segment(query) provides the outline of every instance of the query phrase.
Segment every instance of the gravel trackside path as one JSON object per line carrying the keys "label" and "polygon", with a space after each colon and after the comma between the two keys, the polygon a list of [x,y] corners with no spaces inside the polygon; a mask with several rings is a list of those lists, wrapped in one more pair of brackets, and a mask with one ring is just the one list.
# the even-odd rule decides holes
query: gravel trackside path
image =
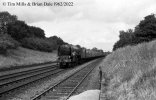
{"label": "gravel trackside path", "polygon": [[96,66],[96,67],[85,80],[79,87],[75,93],[75,94],[79,94],[85,91],[90,90],[97,90],[98,89],[99,91],[100,87],[100,80],[99,69],[99,65]]}

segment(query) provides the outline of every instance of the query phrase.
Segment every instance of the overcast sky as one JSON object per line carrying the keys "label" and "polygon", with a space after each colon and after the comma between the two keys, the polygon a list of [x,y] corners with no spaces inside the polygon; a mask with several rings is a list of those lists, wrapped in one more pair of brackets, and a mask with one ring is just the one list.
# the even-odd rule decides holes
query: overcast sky
{"label": "overcast sky", "polygon": [[[44,30],[47,37],[51,36],[56,35],[60,37],[65,41],[72,44],[78,44],[85,47],[90,48],[96,47],[105,51],[110,50],[112,50],[112,48],[114,44],[118,39],[119,31],[122,30],[126,30],[130,28],[134,28],[139,22],[141,20],[146,16],[152,13],[156,13],[156,0],[0,0],[0,11],[8,11],[9,13],[17,15],[20,20],[23,20],[30,25],[41,27]],[[54,6],[36,7],[27,7],[29,6],[22,7],[16,6],[12,7],[4,6],[1,4],[4,2],[10,2],[8,1],[13,2],[20,1],[20,2],[24,1],[25,2],[45,2],[43,1],[50,2],[58,1],[69,2],[73,2],[75,6],[69,7],[58,7]]]}

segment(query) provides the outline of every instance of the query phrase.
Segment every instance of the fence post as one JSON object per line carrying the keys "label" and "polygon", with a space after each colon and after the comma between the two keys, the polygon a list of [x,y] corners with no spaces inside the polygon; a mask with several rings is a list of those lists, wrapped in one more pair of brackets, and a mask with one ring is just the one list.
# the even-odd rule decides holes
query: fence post
{"label": "fence post", "polygon": [[101,92],[101,86],[102,82],[101,84],[102,80],[102,70],[100,65],[99,69],[100,81],[100,85],[99,89],[100,91],[99,96],[99,100],[100,100]]}

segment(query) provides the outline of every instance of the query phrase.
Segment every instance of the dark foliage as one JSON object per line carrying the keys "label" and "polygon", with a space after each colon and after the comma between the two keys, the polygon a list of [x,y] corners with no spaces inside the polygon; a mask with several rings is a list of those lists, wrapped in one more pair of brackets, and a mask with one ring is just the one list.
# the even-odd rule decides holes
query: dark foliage
{"label": "dark foliage", "polygon": [[7,51],[7,49],[15,48],[17,46],[16,43],[17,41],[21,43],[21,46],[32,49],[37,50],[49,52],[53,51],[53,50],[58,48],[59,45],[65,44],[65,42],[60,38],[56,36],[53,36],[49,38],[46,38],[45,35],[44,30],[40,29],[42,28],[27,25],[24,21],[19,21],[15,15],[12,15],[7,12],[0,12],[0,36],[1,34],[0,40],[1,38],[0,43],[1,43],[0,46],[1,51]]}
{"label": "dark foliage", "polygon": [[0,54],[4,54],[7,53],[8,48],[9,49],[16,49],[19,45],[20,44],[9,35],[7,33],[7,25],[10,23],[12,23],[16,21],[17,19],[18,18],[14,15],[11,15],[7,12],[1,12],[0,15]]}
{"label": "dark foliage", "polygon": [[8,24],[8,34],[9,34],[15,39],[19,41],[20,40],[27,37],[31,37],[30,30],[29,31],[29,27],[26,23],[25,25],[25,22],[21,21],[16,21],[16,22]]}
{"label": "dark foliage", "polygon": [[9,34],[14,38],[19,41],[24,38],[35,37],[41,38],[45,38],[45,35],[43,30],[37,27],[29,26],[23,21],[17,21],[13,23],[9,23],[8,26],[8,34]]}
{"label": "dark foliage", "polygon": [[0,52],[1,54],[5,54],[6,53],[8,49],[16,49],[19,45],[20,44],[9,35],[7,34],[0,34]]}
{"label": "dark foliage", "polygon": [[48,41],[51,41],[49,42],[55,45],[55,48],[53,49],[55,49],[59,48],[57,47],[64,44],[68,44],[64,42],[61,38],[56,36],[53,36],[48,38],[47,37]]}
{"label": "dark foliage", "polygon": [[45,38],[45,35],[44,30],[43,30],[40,28],[32,26],[29,27],[30,33],[31,35],[35,37],[41,38]]}
{"label": "dark foliage", "polygon": [[0,22],[3,23],[7,24],[13,22],[17,20],[17,16],[13,15],[11,15],[7,12],[1,12],[0,15]]}
{"label": "dark foliage", "polygon": [[147,16],[143,19],[145,20],[140,21],[140,23],[136,26],[134,31],[131,29],[129,29],[129,30],[125,32],[126,31],[120,31],[119,40],[120,41],[117,41],[114,45],[113,50],[115,50],[122,47],[129,45],[135,45],[139,43],[152,41],[153,40],[156,38],[156,18],[154,14],[152,14]]}
{"label": "dark foliage", "polygon": [[55,36],[51,36],[53,37],[49,37],[48,40],[51,41],[56,41],[57,45],[67,44],[61,39],[62,38]]}
{"label": "dark foliage", "polygon": [[154,14],[152,14],[147,16],[143,19],[145,20],[140,21],[139,25],[137,25],[135,29],[135,33],[136,37],[141,38],[139,39],[143,39],[143,41],[147,41],[147,42],[152,40],[156,38],[156,18]]}
{"label": "dark foliage", "polygon": [[11,15],[7,12],[1,12],[0,15],[0,34],[7,34],[7,25],[10,23],[12,23],[16,21],[17,19],[18,18],[14,15]]}
{"label": "dark foliage", "polygon": [[136,39],[134,33],[132,29],[127,30],[126,32],[124,31],[120,31],[120,33],[119,38],[120,38],[114,45],[113,50],[117,50],[115,49],[119,48],[129,45],[134,45],[136,41],[135,42]]}
{"label": "dark foliage", "polygon": [[56,45],[51,43],[47,40],[42,38],[37,38],[33,37],[35,38],[25,38],[21,40],[22,46],[30,49],[43,51],[48,52],[52,52],[54,49]]}

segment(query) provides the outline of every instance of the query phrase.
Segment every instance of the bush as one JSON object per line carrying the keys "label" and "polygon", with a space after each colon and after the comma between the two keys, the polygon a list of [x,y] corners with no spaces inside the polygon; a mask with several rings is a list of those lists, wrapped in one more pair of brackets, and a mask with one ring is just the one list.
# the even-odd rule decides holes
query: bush
{"label": "bush", "polygon": [[20,44],[9,35],[7,34],[0,34],[0,52],[1,54],[6,53],[8,49],[16,49],[19,45]]}
{"label": "bush", "polygon": [[63,41],[60,37],[54,36],[50,36],[52,37],[47,38],[47,40],[54,44],[55,45],[56,45],[54,49],[57,49],[60,45],[67,44],[67,43]]}
{"label": "bush", "polygon": [[7,29],[8,34],[12,36],[12,37],[18,41],[19,41],[25,38],[35,37],[40,38],[45,38],[45,35],[44,30],[43,30],[40,28],[32,26],[27,25],[24,21],[20,21],[18,20],[12,23],[9,23]]}
{"label": "bush", "polygon": [[153,14],[146,16],[143,21],[142,19],[139,24],[136,26],[134,30],[130,29],[126,31],[120,31],[119,40],[120,41],[118,41],[114,44],[113,51],[119,48],[120,48],[130,45],[135,45],[140,43],[152,41],[152,40],[156,39],[156,18],[154,14]]}
{"label": "bush", "polygon": [[23,47],[35,50],[43,51],[48,52],[52,52],[54,50],[55,46],[54,44],[49,42],[48,40],[42,38],[38,38],[32,37],[34,38],[25,38],[21,40],[21,41]]}

